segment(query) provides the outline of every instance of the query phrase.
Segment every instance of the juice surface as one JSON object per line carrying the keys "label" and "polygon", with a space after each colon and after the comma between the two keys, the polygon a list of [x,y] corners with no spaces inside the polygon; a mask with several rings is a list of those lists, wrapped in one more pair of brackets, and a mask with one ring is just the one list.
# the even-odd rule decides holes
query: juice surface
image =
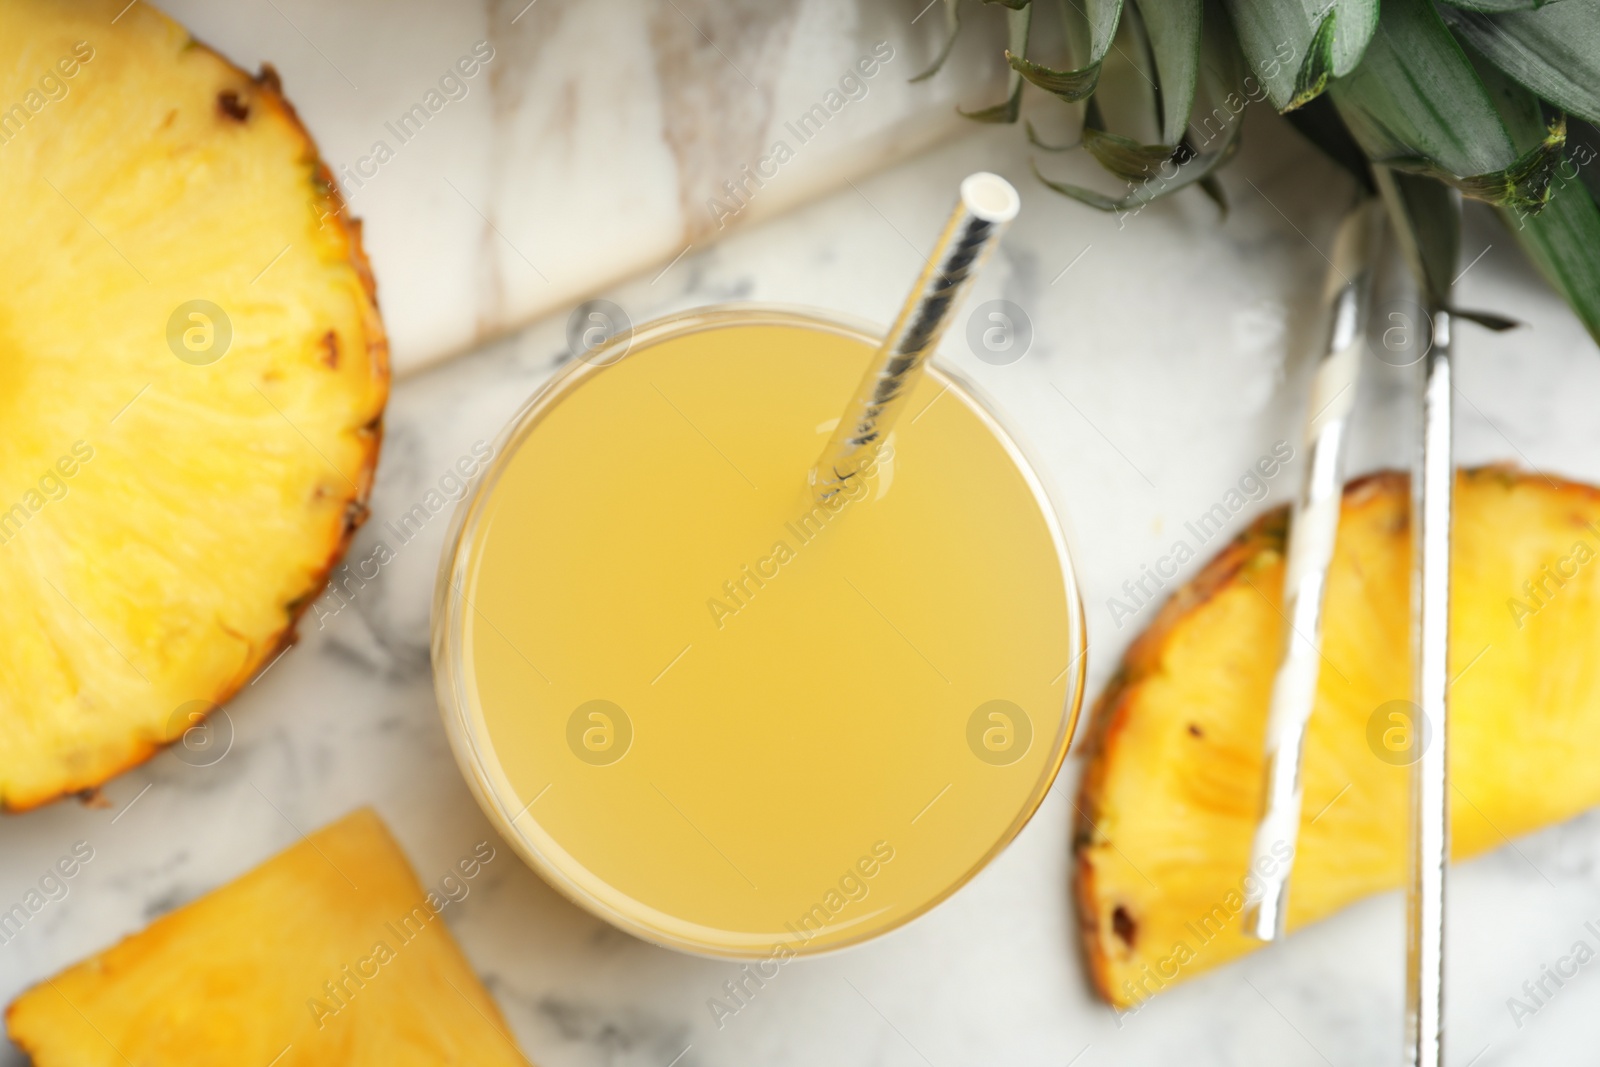
{"label": "juice surface", "polygon": [[937,372],[923,378],[868,483],[833,509],[812,503],[805,478],[873,352],[862,339],[791,321],[721,326],[638,346],[617,364],[570,378],[505,452],[463,527],[459,626],[462,711],[488,792],[545,875],[572,897],[640,935],[689,950],[753,956],[812,951],[858,941],[921,912],[958,886],[1030,816],[1060,763],[1076,708],[1081,627],[1059,536],[1010,449],[966,394]]}

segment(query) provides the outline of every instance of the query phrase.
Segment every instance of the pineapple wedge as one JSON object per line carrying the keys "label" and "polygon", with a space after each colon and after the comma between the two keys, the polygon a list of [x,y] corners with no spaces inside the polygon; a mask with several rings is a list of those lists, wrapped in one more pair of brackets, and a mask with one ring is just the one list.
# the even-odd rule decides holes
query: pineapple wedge
{"label": "pineapple wedge", "polygon": [[159,919],[147,929],[23,993],[6,1013],[10,1036],[41,1067],[254,1065],[280,1067],[403,1067],[528,1065],[511,1039],[497,1007],[475,976],[398,847],[374,811],[363,808],[324,828],[224,887]]}
{"label": "pineapple wedge", "polygon": [[0,241],[0,610],[0,809],[19,810],[95,786],[181,735],[279,653],[365,513],[388,386],[387,345],[357,224],[346,218],[337,190],[269,68],[250,78],[147,4],[113,0],[6,0],[0,7],[0,202],[9,206]]}
{"label": "pineapple wedge", "polygon": [[[1168,986],[1258,947],[1239,931],[1247,863],[1261,795],[1265,722],[1285,625],[1281,612],[1286,516],[1282,508],[1261,518],[1170,600],[1135,644],[1096,709],[1080,793],[1075,850],[1076,897],[1089,968],[1098,991],[1117,1008],[1131,1008]],[[1455,500],[1450,761],[1453,854],[1461,860],[1600,804],[1600,781],[1583,757],[1600,735],[1600,659],[1592,655],[1600,627],[1600,489],[1492,467],[1459,473]],[[1409,490],[1406,476],[1389,472],[1348,486],[1326,596],[1324,658],[1303,761],[1304,802],[1290,893],[1289,925],[1303,927],[1365,896],[1402,884],[1409,772],[1389,702],[1410,700],[1409,573]]]}

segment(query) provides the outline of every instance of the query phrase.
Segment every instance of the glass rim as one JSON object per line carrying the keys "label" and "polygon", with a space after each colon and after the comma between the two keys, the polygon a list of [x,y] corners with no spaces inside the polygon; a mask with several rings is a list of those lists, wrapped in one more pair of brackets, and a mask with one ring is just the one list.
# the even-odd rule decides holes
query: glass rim
{"label": "glass rim", "polygon": [[[465,687],[463,633],[464,582],[473,554],[466,550],[500,474],[549,409],[591,376],[619,363],[633,352],[675,337],[723,327],[767,324],[824,330],[876,348],[887,330],[865,319],[821,309],[771,303],[724,302],[668,314],[621,332],[563,366],[532,393],[495,437],[491,459],[470,481],[450,520],[437,569],[430,624],[430,645],[436,697],[452,753],[479,806],[502,838],[541,879],[583,910],[648,943],[715,960],[770,958],[775,947],[764,941],[747,949],[693,940],[642,922],[594,895],[516,826],[532,804],[513,814],[505,801],[518,796],[495,755],[480,708],[475,712]],[[793,956],[822,956],[867,942],[906,925],[937,907],[985,869],[1016,837],[1038,811],[1060,773],[1080,720],[1086,677],[1087,629],[1081,594],[1062,511],[1022,445],[997,415],[993,402],[965,376],[945,365],[936,353],[926,369],[979,416],[1018,469],[1040,509],[1054,543],[1067,606],[1069,639],[1066,694],[1053,748],[1030,792],[1002,833],[960,876],[894,920],[816,947],[788,945]]]}

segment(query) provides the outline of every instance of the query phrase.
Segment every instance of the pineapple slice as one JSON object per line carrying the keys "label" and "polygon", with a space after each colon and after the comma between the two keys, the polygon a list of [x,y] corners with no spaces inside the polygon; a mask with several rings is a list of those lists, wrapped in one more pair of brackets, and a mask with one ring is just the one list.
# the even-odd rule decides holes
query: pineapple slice
{"label": "pineapple slice", "polygon": [[[1090,971],[1100,994],[1120,1009],[1141,1003],[1157,991],[1257,947],[1239,931],[1247,863],[1261,796],[1265,721],[1285,624],[1280,609],[1286,517],[1281,509],[1262,517],[1171,599],[1127,653],[1121,671],[1098,703],[1081,790],[1076,841],[1076,896]],[[1487,467],[1458,474],[1454,530],[1450,762],[1453,854],[1461,860],[1600,804],[1600,780],[1582,757],[1600,734],[1600,661],[1590,654],[1600,630],[1600,489]],[[1402,881],[1408,819],[1404,721],[1389,718],[1388,702],[1410,700],[1409,491],[1406,476],[1389,472],[1348,486],[1326,596],[1324,657],[1303,760],[1304,803],[1290,894],[1289,925],[1301,926]]]}
{"label": "pineapple slice", "polygon": [[399,848],[375,813],[363,808],[324,828],[226,886],[159,919],[152,926],[22,994],[6,1013],[10,1036],[41,1067],[97,1067],[268,1064],[278,1067],[431,1067],[442,1064],[527,1067],[495,1006],[439,917]]}
{"label": "pineapple slice", "polygon": [[357,224],[346,219],[337,190],[269,68],[253,80],[147,4],[114,0],[8,0],[0,6],[0,202],[10,207],[0,236],[0,645],[0,807],[17,811],[99,784],[184,733],[278,653],[366,512],[388,384],[387,345]]}

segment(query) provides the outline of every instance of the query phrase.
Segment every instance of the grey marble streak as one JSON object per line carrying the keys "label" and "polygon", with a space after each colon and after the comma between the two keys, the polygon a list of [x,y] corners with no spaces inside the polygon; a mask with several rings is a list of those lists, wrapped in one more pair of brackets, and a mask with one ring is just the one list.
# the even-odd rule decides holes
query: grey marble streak
{"label": "grey marble streak", "polygon": [[[407,372],[455,355],[610,284],[721,235],[705,201],[769,149],[786,119],[807,107],[880,40],[892,42],[898,57],[862,101],[829,120],[827,130],[733,222],[740,227],[810,199],[958,132],[955,103],[981,101],[997,92],[1006,68],[996,61],[1004,26],[999,12],[969,13],[965,36],[938,80],[908,85],[943,39],[939,11],[917,18],[925,0],[800,0],[780,4],[749,0],[345,0],[256,0],[224,5],[197,0],[168,0],[164,6],[202,39],[248,70],[272,62],[365,230],[398,371]],[[494,55],[415,131],[403,135],[395,126],[455,64],[482,44]]]}
{"label": "grey marble streak", "polygon": [[[1092,696],[1144,619],[1118,629],[1105,602],[1273,442],[1296,432],[1319,334],[1308,328],[1345,185],[1283,124],[1260,115],[1223,182],[1235,206],[1225,221],[1193,190],[1120,222],[1054,196],[1031,180],[1018,130],[984,129],[685,258],[659,279],[653,270],[605,293],[638,320],[730,297],[816,305],[884,322],[916,273],[964,173],[988,166],[1019,186],[1024,212],[972,299],[1009,298],[1026,309],[1037,329],[1033,351],[1009,367],[980,363],[953,329],[940,357],[975,381],[1020,432],[1069,517],[1089,615]],[[1403,917],[1396,894],[1372,899],[1239,963],[1177,987],[1120,1024],[1086,986],[1069,896],[1071,802],[1081,764],[1074,757],[1034,821],[984,873],[930,915],[869,945],[785,967],[750,1006],[717,1029],[704,1003],[737,968],[644,945],[568,904],[505,851],[448,921],[534,1062],[553,1067],[723,1067],[1033,1065],[1351,1065],[1393,1061],[1399,1049]],[[491,832],[458,775],[440,727],[425,659],[428,604],[446,522],[438,516],[323,630],[308,620],[302,642],[226,708],[235,745],[217,766],[199,770],[164,755],[108,784],[106,809],[65,802],[0,824],[0,903],[13,900],[76,839],[91,840],[97,853],[64,899],[0,952],[1,999],[235,876],[358,804],[375,804],[426,881]],[[1588,815],[1457,868],[1451,887],[1451,1062],[1478,1066],[1588,1061],[1600,974],[1587,969],[1519,1031],[1504,1003],[1600,917],[1600,819]],[[1511,313],[1532,325],[1504,336],[1472,331],[1460,338],[1461,456],[1469,462],[1506,458],[1600,479],[1600,442],[1583,399],[1600,387],[1595,347],[1498,230],[1470,211],[1466,254],[1494,245],[1458,286],[1464,304]],[[560,315],[397,387],[369,525],[353,548],[359,556],[477,439],[491,435],[567,357]],[[1407,375],[1373,365],[1364,376],[1355,465],[1362,470],[1404,459]],[[1045,159],[1050,172],[1078,182],[1104,181],[1079,156]],[[1234,526],[1288,497],[1282,482]]]}

